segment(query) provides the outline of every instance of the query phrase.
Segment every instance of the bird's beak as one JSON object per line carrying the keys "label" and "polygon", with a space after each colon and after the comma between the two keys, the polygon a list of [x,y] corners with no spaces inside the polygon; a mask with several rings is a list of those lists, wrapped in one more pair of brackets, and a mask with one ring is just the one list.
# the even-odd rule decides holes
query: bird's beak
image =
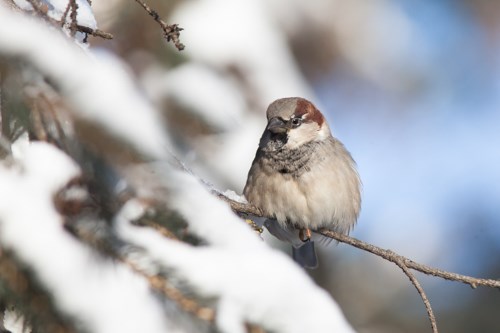
{"label": "bird's beak", "polygon": [[285,121],[280,118],[276,117],[270,119],[267,126],[267,130],[275,134],[281,133],[285,133],[288,129],[287,124]]}

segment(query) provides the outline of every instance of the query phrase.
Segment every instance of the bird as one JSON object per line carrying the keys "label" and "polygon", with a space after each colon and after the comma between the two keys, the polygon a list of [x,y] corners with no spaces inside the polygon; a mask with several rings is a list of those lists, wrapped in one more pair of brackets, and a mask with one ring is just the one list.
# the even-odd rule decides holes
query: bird
{"label": "bird", "polygon": [[258,148],[248,174],[243,193],[248,202],[259,209],[266,218],[264,225],[270,233],[279,239],[291,243],[293,259],[304,268],[313,269],[319,266],[314,244],[315,239],[318,243],[328,243],[330,239],[317,233],[322,229],[332,230],[343,234],[348,234],[357,221],[361,207],[361,182],[355,162],[349,152],[341,142],[332,135],[330,128],[324,116],[312,102],[300,97],[286,97],[273,101],[267,109],[267,125],[260,140]]}

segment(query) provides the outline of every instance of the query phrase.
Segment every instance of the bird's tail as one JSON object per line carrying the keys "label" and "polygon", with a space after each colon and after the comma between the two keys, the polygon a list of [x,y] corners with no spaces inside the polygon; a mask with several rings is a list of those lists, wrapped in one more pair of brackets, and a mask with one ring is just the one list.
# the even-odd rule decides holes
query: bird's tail
{"label": "bird's tail", "polygon": [[292,254],[294,261],[303,267],[309,269],[314,269],[318,267],[318,261],[314,245],[314,241],[310,240],[305,242],[298,247],[292,246]]}

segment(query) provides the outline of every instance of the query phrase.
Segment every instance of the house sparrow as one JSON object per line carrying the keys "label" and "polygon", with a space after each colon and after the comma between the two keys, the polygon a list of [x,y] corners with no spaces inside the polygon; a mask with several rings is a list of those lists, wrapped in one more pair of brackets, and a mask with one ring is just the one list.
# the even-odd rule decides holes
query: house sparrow
{"label": "house sparrow", "polygon": [[272,218],[266,220],[265,225],[270,232],[278,238],[293,243],[293,258],[305,268],[317,268],[317,261],[313,239],[326,240],[328,239],[312,232],[324,228],[342,233],[348,233],[355,223],[359,214],[361,201],[360,189],[361,184],[354,160],[341,142],[333,137],[322,113],[308,100],[296,97],[278,99],[269,105],[267,112],[268,124],[262,136],[244,188],[244,194],[249,202],[260,209],[266,217]]}

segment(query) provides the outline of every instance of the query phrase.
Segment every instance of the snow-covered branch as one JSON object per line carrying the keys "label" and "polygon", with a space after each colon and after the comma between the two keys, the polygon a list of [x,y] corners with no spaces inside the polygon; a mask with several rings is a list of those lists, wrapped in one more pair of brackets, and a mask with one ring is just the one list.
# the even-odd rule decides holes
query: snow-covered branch
{"label": "snow-covered branch", "polygon": [[[64,152],[49,144],[31,142],[22,150],[2,163],[0,170],[0,252],[11,252],[17,266],[29,268],[32,277],[53,300],[55,309],[74,331],[110,332],[185,332],[211,330],[235,333],[246,332],[248,323],[272,332],[353,332],[335,301],[285,255],[269,247],[222,202],[213,196],[191,175],[173,169],[167,152],[173,149],[163,128],[158,113],[138,91],[131,76],[120,61],[110,55],[92,54],[74,45],[69,38],[42,21],[13,12],[0,3],[0,20],[4,29],[14,33],[0,34],[0,57],[7,65],[21,62],[30,75],[25,78],[29,84],[47,94],[56,93],[67,106],[65,119],[75,127],[61,126],[62,136],[73,145],[81,145],[83,151],[92,146],[91,153],[72,161],[72,151]],[[119,205],[116,210],[106,210],[95,185],[105,177],[87,156],[97,156],[118,178],[135,185],[126,198],[117,197],[124,192],[114,187],[111,194]],[[167,224],[177,223],[176,231],[194,236],[197,241],[167,239],[153,229],[136,226],[134,222],[149,214]],[[188,324],[191,313],[180,303],[192,300],[202,308],[214,308],[214,322],[209,315],[205,324]],[[115,152],[129,150],[134,158],[116,160],[111,157]],[[58,114],[43,114],[58,123]],[[166,282],[172,285],[173,293],[165,292]],[[171,214],[161,217],[157,213],[163,210]],[[137,181],[144,174],[149,181]]]}
{"label": "snow-covered branch", "polygon": [[[78,332],[78,321],[91,332],[135,332],[143,330],[150,332],[166,331],[168,326],[158,302],[151,294],[145,281],[124,267],[100,261],[95,257],[96,253],[73,237],[63,227],[63,220],[53,205],[52,199],[58,190],[79,173],[78,166],[63,153],[51,145],[44,143],[32,143],[21,159],[17,159],[15,167],[0,166],[0,240],[2,251],[10,251],[22,267],[27,266],[53,301],[56,308],[63,318],[73,318],[70,327]],[[2,271],[1,277],[8,272]]]}

